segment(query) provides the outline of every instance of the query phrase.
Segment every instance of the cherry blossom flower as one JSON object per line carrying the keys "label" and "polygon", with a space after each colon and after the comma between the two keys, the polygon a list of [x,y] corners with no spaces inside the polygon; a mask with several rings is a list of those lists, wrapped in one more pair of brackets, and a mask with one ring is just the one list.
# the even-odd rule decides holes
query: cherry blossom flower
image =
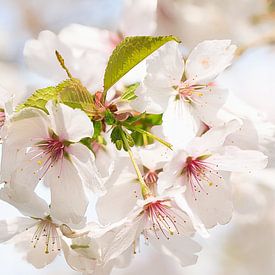
{"label": "cherry blossom flower", "polygon": [[[199,251],[198,245],[189,238],[195,231],[191,218],[189,217],[190,209],[185,209],[183,205],[179,206],[176,201],[175,196],[178,196],[178,192],[174,191],[171,193],[159,193],[157,189],[157,183],[161,165],[167,157],[160,158],[157,164],[151,162],[153,154],[149,154],[150,148],[141,150],[139,165],[143,174],[144,181],[148,188],[149,193],[146,195],[142,194],[135,172],[127,158],[121,158],[115,169],[116,173],[107,184],[106,188],[108,191],[102,196],[98,200],[96,207],[98,215],[99,221],[109,227],[116,232],[114,237],[104,255],[104,260],[107,261],[114,259],[130,247],[136,252],[141,234],[143,236],[146,244],[150,244],[157,249],[176,258],[183,265],[187,265],[195,263],[197,257],[193,254]],[[157,150],[152,150],[156,158]],[[122,194],[129,194],[123,197]]]}
{"label": "cherry blossom flower", "polygon": [[108,58],[119,39],[116,34],[108,31],[76,24],[72,24],[64,29],[57,35],[50,31],[44,31],[40,32],[38,39],[34,39],[27,41],[24,50],[25,61],[30,68],[36,73],[48,79],[57,83],[65,79],[66,75],[60,66],[55,55],[55,50],[59,51],[66,61],[66,64],[73,76],[80,79],[84,86],[94,92],[102,88],[102,82],[104,71]]}
{"label": "cherry blossom flower", "polygon": [[177,44],[173,42],[168,43],[157,52],[147,63],[147,75],[143,82],[143,86],[137,92],[138,99],[133,103],[133,107],[140,111],[146,110],[147,112],[160,113],[164,112],[163,117],[163,125],[164,133],[169,142],[181,147],[185,145],[195,136],[199,133],[202,121],[210,126],[215,122],[217,113],[224,103],[226,99],[226,91],[214,85],[213,80],[231,63],[236,47],[228,40],[213,40],[202,42],[196,46],[190,54],[185,63]]}
{"label": "cherry blossom flower", "polygon": [[136,206],[128,216],[116,224],[117,232],[114,238],[110,243],[104,259],[107,261],[115,258],[128,248],[133,246],[134,253],[136,253],[141,233],[143,235],[146,243],[151,245],[158,250],[174,258],[183,266],[194,264],[197,258],[194,254],[200,250],[198,244],[188,237],[194,233],[194,228],[190,219],[186,212],[179,208],[171,196],[159,196],[157,197],[149,197],[143,200],[138,200]]}
{"label": "cherry blossom flower", "polygon": [[0,198],[19,209],[25,216],[0,221],[0,231],[1,233],[0,242],[7,242],[12,243],[22,248],[26,254],[26,260],[37,268],[42,268],[51,263],[60,252],[62,250],[64,239],[79,237],[82,233],[79,235],[68,226],[54,218],[51,209],[43,199],[38,196],[29,188],[22,185],[18,185],[15,190],[11,185],[7,184],[0,192]]}
{"label": "cherry blossom flower", "polygon": [[[79,224],[82,222],[88,203],[84,187],[87,186],[94,190],[100,189],[101,180],[94,163],[94,155],[88,148],[79,142],[83,138],[93,136],[93,126],[89,119],[83,111],[76,109],[72,109],[66,105],[49,102],[46,105],[49,115],[40,110],[31,108],[26,108],[14,117],[7,131],[7,138],[4,142],[3,148],[2,165],[2,181],[10,183],[15,186],[20,182],[20,178],[27,178],[28,182],[24,181],[28,187],[34,189],[39,181],[43,179],[46,185],[50,187],[51,191],[52,211],[55,211],[55,216],[67,223]],[[16,176],[18,179],[14,180],[14,170],[17,170]]]}
{"label": "cherry blossom flower", "polygon": [[87,234],[83,234],[78,237],[71,239],[71,243],[70,248],[64,241],[63,244],[64,255],[66,260],[70,267],[75,270],[84,274],[100,274],[104,275],[110,273],[114,267],[119,268],[123,268],[129,265],[133,255],[132,250],[128,249],[115,259],[108,261],[104,261],[103,257],[106,252],[106,249],[108,249],[109,244],[115,236],[115,230],[108,227],[102,227],[95,223],[90,223],[84,228],[87,229]]}
{"label": "cherry blossom flower", "polygon": [[242,150],[235,146],[223,146],[226,137],[231,133],[237,130],[240,125],[237,121],[233,121],[223,126],[211,129],[201,137],[196,138],[187,146],[186,150],[179,150],[170,162],[165,165],[163,171],[160,175],[159,186],[161,190],[182,185],[186,188],[184,196],[190,207],[208,229],[214,226],[218,223],[225,224],[230,220],[232,213],[232,203],[230,186],[227,181],[230,172],[234,171],[247,172],[252,170],[263,169],[267,164],[267,158],[262,152],[251,150]]}

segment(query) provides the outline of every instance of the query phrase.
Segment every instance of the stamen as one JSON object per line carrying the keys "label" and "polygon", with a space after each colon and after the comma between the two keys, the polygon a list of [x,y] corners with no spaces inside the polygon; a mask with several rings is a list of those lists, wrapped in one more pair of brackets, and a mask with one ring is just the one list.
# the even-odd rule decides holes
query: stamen
{"label": "stamen", "polygon": [[34,248],[36,248],[38,243],[40,241],[44,242],[45,246],[45,250],[44,250],[46,254],[50,253],[50,251],[54,252],[55,251],[60,251],[61,249],[61,242],[60,237],[57,230],[58,226],[52,222],[51,218],[49,216],[44,219],[38,221],[36,230],[32,238],[31,243],[32,243]]}
{"label": "stamen", "polygon": [[224,178],[220,175],[218,171],[213,172],[213,165],[205,160],[211,155],[204,155],[206,156],[201,156],[196,158],[190,157],[190,156],[186,159],[184,167],[181,173],[187,177],[188,184],[190,184],[193,195],[195,199],[196,200],[197,200],[196,196],[196,192],[200,193],[202,191],[207,195],[209,194],[208,193],[205,189],[204,184],[206,183],[209,187],[213,186],[213,181],[210,177],[218,178],[218,180],[220,180]]}
{"label": "stamen", "polygon": [[159,234],[159,230],[167,240],[170,240],[169,235],[171,236],[175,234],[180,234],[180,233],[176,224],[176,218],[175,214],[172,209],[171,205],[169,204],[170,200],[157,200],[159,201],[152,202],[144,206],[144,209],[148,225],[150,225],[148,227],[144,229],[143,233],[145,237],[145,238],[148,242],[148,236],[149,236],[147,231],[149,230],[153,231],[153,232],[157,239],[160,239]]}
{"label": "stamen", "polygon": [[57,136],[53,136],[44,140],[37,142],[34,147],[33,147],[27,152],[33,154],[32,160],[36,159],[37,163],[40,167],[37,172],[41,172],[40,175],[40,180],[41,180],[50,168],[54,166],[57,162],[61,160],[60,175],[61,173],[63,160],[66,153],[66,147],[63,141],[60,141],[58,137]]}
{"label": "stamen", "polygon": [[196,98],[193,96],[202,97],[203,95],[204,94],[200,91],[204,88],[208,86],[206,85],[202,85],[196,84],[198,85],[193,85],[187,86],[187,85],[183,83],[183,85],[178,87],[179,96],[184,100],[190,102],[196,102]]}

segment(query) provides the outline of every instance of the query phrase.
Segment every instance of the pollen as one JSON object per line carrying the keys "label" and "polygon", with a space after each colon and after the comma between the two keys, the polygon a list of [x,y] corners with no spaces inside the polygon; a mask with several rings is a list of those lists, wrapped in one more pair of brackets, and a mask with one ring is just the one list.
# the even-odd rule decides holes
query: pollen
{"label": "pollen", "polygon": [[66,154],[66,147],[63,141],[59,139],[55,134],[50,137],[42,140],[38,142],[33,146],[29,152],[33,155],[32,159],[36,161],[36,163],[40,166],[36,172],[40,175],[40,179],[42,179],[46,172],[52,167],[59,161],[62,161],[64,157]]}
{"label": "pollen", "polygon": [[217,179],[217,182],[221,181],[223,178],[219,173],[219,171],[213,171],[215,167],[217,170],[217,166],[211,164],[208,160],[208,158],[212,155],[203,155],[196,158],[190,157],[192,156],[187,157],[186,162],[185,160],[184,166],[181,172],[181,175],[185,176],[188,184],[190,185],[195,200],[197,200],[196,195],[196,193],[201,193],[201,190],[204,194],[208,195],[208,193],[205,188],[206,188],[206,186],[212,187]]}
{"label": "pollen", "polygon": [[48,215],[45,219],[39,219],[39,221],[36,226],[36,229],[31,241],[33,248],[37,248],[38,244],[42,243],[42,247],[44,247],[44,250],[45,254],[49,254],[51,252],[60,251],[61,249],[61,240],[58,231],[58,226],[54,223],[53,223],[51,219]]}
{"label": "pollen", "polygon": [[146,217],[147,223],[146,227],[143,232],[143,233],[147,241],[149,236],[148,231],[152,231],[157,239],[161,239],[159,234],[161,234],[169,241],[170,237],[176,234],[180,234],[179,227],[185,225],[186,221],[176,213],[175,209],[171,205],[169,200],[157,200],[159,201],[151,202],[144,206],[144,212]]}

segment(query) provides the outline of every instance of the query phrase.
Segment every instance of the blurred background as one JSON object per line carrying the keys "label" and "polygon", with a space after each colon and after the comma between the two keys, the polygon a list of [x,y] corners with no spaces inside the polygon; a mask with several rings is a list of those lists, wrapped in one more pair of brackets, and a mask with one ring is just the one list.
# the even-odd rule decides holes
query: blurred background
{"label": "blurred background", "polygon": [[[5,89],[23,97],[32,92],[35,87],[42,87],[45,82],[44,78],[36,75],[28,69],[23,54],[25,42],[29,39],[37,39],[41,30],[49,30],[58,34],[70,24],[75,23],[102,29],[107,29],[119,37],[130,35],[176,35],[181,38],[184,48],[187,52],[199,42],[206,39],[231,39],[238,47],[238,54],[232,66],[221,75],[217,81],[229,89],[252,108],[252,112],[261,114],[265,119],[266,124],[275,123],[275,1],[269,0],[131,0],[0,0],[0,83]],[[262,144],[271,161],[267,170],[260,173],[245,175],[233,175],[232,180],[234,195],[235,212],[231,223],[225,226],[219,226],[212,230],[208,239],[198,239],[203,247],[197,265],[182,269],[177,263],[142,244],[141,251],[127,269],[115,269],[112,274],[119,275],[157,274],[161,275],[172,274],[177,275],[181,274],[196,275],[206,274],[217,275],[275,275],[275,197],[274,146],[267,127]],[[21,259],[22,255],[11,245],[0,245],[1,273],[6,275],[55,274],[78,274],[66,267],[62,255],[51,265],[42,270],[37,270]],[[0,201],[0,219],[18,216],[20,212]]]}

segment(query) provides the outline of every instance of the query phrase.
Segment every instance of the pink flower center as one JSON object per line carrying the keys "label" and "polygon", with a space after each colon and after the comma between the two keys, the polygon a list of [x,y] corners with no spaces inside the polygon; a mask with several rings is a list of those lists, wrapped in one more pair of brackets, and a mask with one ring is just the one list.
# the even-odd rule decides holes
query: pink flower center
{"label": "pink flower center", "polygon": [[63,141],[59,140],[59,138],[55,136],[54,136],[47,138],[37,143],[36,144],[32,152],[36,153],[32,159],[36,159],[37,160],[37,164],[41,166],[41,170],[40,168],[39,171],[43,171],[41,177],[40,175],[40,179],[42,178],[49,169],[49,168],[54,166],[57,162],[61,161],[61,165],[60,170],[62,167],[62,162],[66,153],[66,146]]}
{"label": "pink flower center", "polygon": [[42,149],[44,153],[48,158],[50,160],[51,164],[53,164],[60,160],[64,157],[65,147],[64,143],[58,139],[50,138],[49,138],[36,145],[41,149]]}
{"label": "pink flower center", "polygon": [[169,200],[162,200],[164,201],[157,200],[159,201],[152,202],[144,206],[145,216],[146,214],[147,223],[149,226],[148,228],[144,229],[144,235],[147,240],[148,240],[148,234],[147,230],[150,230],[154,232],[155,236],[159,239],[159,232],[161,232],[165,237],[165,238],[169,239],[169,235],[173,235],[175,233],[179,234],[179,231],[176,224],[177,223],[176,218],[176,216],[172,210],[170,205],[169,204]]}
{"label": "pink flower center", "polygon": [[208,194],[209,193],[205,191],[204,184],[208,184],[206,185],[211,186],[213,185],[213,177],[217,177],[222,180],[222,176],[220,176],[218,171],[213,171],[212,167],[214,166],[210,163],[205,161],[211,155],[202,155],[202,156],[195,158],[189,156],[186,160],[182,172],[182,174],[186,176],[187,178],[188,183],[191,187],[194,196],[196,201],[196,197],[195,193],[198,192],[199,194],[202,190],[207,196]]}
{"label": "pink flower center", "polygon": [[204,92],[200,91],[208,85],[197,85],[185,86],[187,85],[183,83],[182,86],[179,86],[178,90],[180,98],[181,98],[187,101],[193,102],[195,101],[195,97],[202,97]]}

